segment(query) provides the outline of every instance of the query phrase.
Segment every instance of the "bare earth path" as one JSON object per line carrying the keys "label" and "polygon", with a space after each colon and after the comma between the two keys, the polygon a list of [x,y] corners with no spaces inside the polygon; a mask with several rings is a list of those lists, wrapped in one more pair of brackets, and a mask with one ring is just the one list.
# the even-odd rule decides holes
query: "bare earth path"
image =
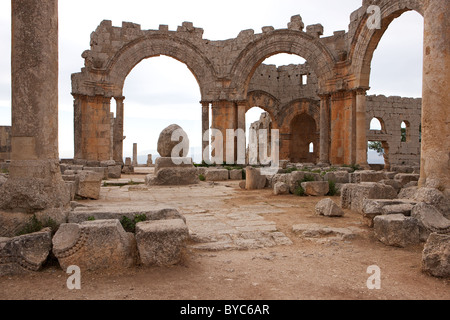
{"label": "bare earth path", "polygon": [[[364,226],[359,215],[346,210],[346,217],[334,219],[314,216],[314,207],[321,198],[301,198],[293,196],[273,196],[270,190],[256,191],[241,191],[237,182],[204,183],[197,186],[185,187],[160,187],[130,191],[128,186],[102,188],[102,199],[96,202],[84,201],[89,205],[102,206],[143,206],[151,208],[175,208],[185,215],[193,237],[182,264],[168,268],[137,268],[122,272],[82,272],[82,290],[68,291],[66,284],[68,275],[55,264],[49,264],[41,273],[0,278],[0,299],[83,299],[218,300],[251,300],[380,299],[450,299],[450,281],[429,277],[421,272],[421,258],[423,244],[405,249],[387,247],[374,239],[372,230]],[[350,236],[343,239],[333,234],[325,235],[314,234],[309,238],[293,232],[292,227],[300,224],[318,224],[330,227],[351,230]],[[367,286],[368,275],[367,267],[377,265],[381,270],[381,290],[369,290]],[[144,176],[134,176],[132,181],[140,181]]]}

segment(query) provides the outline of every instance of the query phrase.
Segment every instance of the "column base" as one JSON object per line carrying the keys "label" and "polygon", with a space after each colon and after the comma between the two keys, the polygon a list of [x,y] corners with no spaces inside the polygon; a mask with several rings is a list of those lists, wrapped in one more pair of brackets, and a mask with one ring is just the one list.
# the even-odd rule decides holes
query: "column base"
{"label": "column base", "polygon": [[52,209],[59,209],[63,210],[68,207],[70,200],[70,193],[65,183],[62,178],[58,161],[54,160],[12,160],[9,170],[10,172],[10,177],[4,185],[0,189],[0,193],[2,197],[0,200],[0,210],[29,213],[35,213],[41,211]]}

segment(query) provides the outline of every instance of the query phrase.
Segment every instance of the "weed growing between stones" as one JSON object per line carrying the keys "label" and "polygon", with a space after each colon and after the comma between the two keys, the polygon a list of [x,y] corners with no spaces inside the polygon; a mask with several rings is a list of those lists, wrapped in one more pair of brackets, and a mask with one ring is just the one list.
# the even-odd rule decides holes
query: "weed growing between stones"
{"label": "weed growing between stones", "polygon": [[144,214],[140,214],[142,215],[136,215],[133,219],[123,216],[120,222],[127,233],[128,232],[135,233],[136,231],[136,225],[137,223],[147,221],[147,216]]}
{"label": "weed growing between stones", "polygon": [[58,224],[52,219],[51,218],[47,218],[44,222],[39,221],[36,216],[37,215],[33,215],[33,216],[30,220],[17,234],[17,236],[19,236],[33,233],[38,232],[45,228],[50,228],[52,232],[52,234],[55,234],[58,228]]}

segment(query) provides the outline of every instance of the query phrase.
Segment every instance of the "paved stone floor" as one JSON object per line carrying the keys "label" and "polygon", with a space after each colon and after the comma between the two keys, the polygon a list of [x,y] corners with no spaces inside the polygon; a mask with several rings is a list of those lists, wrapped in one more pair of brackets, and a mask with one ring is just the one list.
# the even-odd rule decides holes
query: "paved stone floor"
{"label": "paved stone floor", "polygon": [[[110,206],[115,203],[119,206],[145,207],[151,209],[175,208],[185,216],[190,231],[191,239],[190,246],[195,249],[208,251],[253,249],[283,245],[291,245],[292,241],[284,234],[278,230],[275,222],[265,219],[263,214],[270,213],[283,212],[284,205],[269,206],[265,204],[237,205],[232,200],[239,182],[231,181],[219,183],[203,183],[192,186],[166,187],[148,187],[144,185],[125,185],[121,187],[103,187],[101,193],[101,200],[90,204],[94,206]],[[106,181],[110,184],[126,183],[132,180],[135,183],[144,183],[144,176],[135,175],[116,180]]]}

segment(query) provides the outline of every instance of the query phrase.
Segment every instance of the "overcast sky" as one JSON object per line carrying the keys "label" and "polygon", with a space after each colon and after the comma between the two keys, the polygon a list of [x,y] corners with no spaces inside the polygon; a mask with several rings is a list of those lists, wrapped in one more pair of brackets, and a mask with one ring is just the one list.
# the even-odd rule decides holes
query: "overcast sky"
{"label": "overcast sky", "polygon": [[[230,0],[226,1],[200,0],[185,1],[181,0],[164,1],[142,0],[88,0],[68,1],[59,1],[60,74],[59,95],[59,127],[60,157],[65,158],[73,157],[73,104],[70,77],[72,73],[79,72],[84,64],[81,53],[89,48],[90,35],[103,19],[112,20],[114,26],[121,26],[122,20],[141,24],[142,29],[158,29],[159,24],[168,24],[170,30],[175,30],[184,20],[204,29],[204,39],[223,40],[236,37],[242,29],[254,29],[258,34],[263,26],[273,26],[277,28],[286,28],[291,16],[298,14],[302,16],[305,25],[320,23],[324,26],[326,37],[338,30],[348,30],[350,14],[361,6],[362,0]],[[200,92],[195,79],[184,64],[167,57],[145,59],[131,72],[125,83],[125,129],[124,156],[131,156],[132,144],[137,142],[140,155],[155,149],[159,133],[170,124],[177,123],[186,129],[193,147],[201,146],[201,119]],[[423,19],[418,13],[410,12],[403,15],[392,23],[376,50],[372,65],[371,90],[368,94],[378,94],[421,97],[423,24]],[[1,0],[0,5],[0,118],[0,125],[11,125],[10,39],[11,27],[10,0]],[[294,56],[276,56],[265,62],[279,65],[302,62],[301,58]],[[248,122],[255,121],[259,114],[248,114]]]}

